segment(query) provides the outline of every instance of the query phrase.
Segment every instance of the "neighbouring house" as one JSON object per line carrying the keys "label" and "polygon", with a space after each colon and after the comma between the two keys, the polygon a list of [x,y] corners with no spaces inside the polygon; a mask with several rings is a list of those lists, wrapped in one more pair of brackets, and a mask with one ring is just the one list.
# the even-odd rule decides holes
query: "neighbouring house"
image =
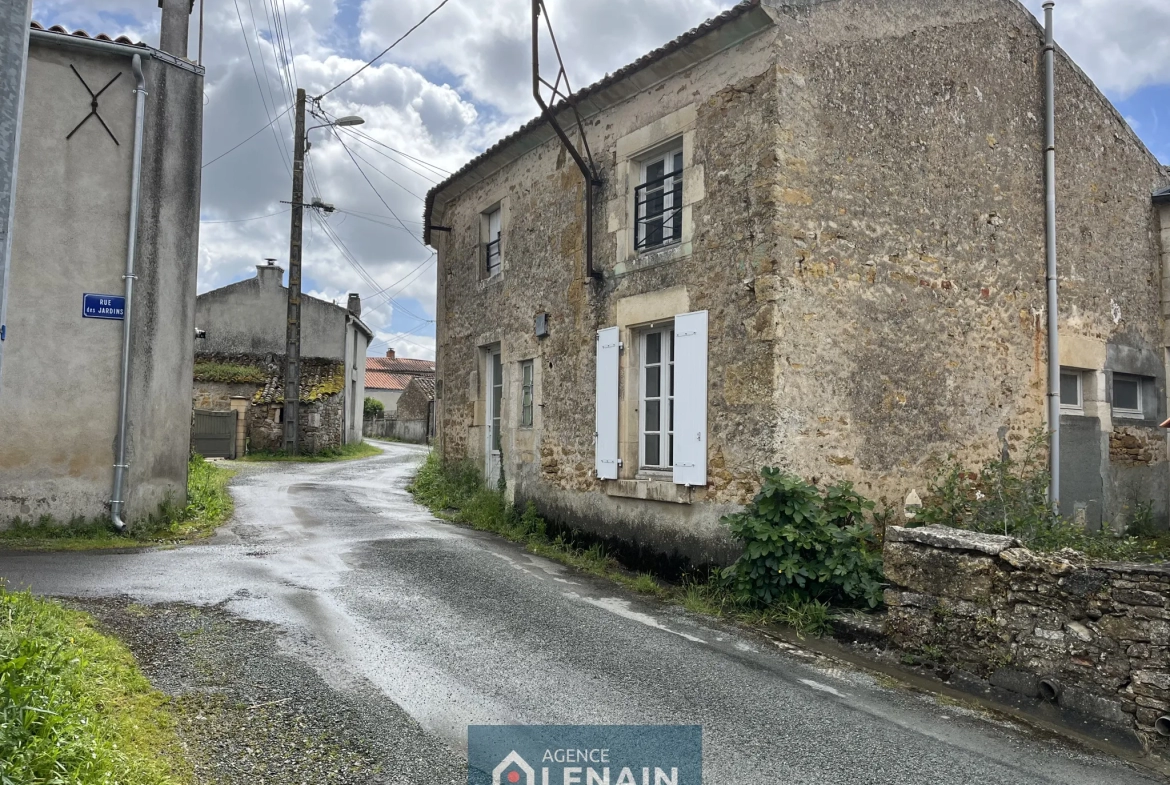
{"label": "neighbouring house", "polygon": [[397,358],[395,350],[388,349],[385,357],[366,357],[366,366],[365,395],[383,403],[386,417],[394,417],[399,399],[413,379],[420,376],[433,376],[436,364],[432,361],[408,358]]}
{"label": "neighbouring house", "polygon": [[[243,450],[279,450],[283,448],[283,417],[288,289],[282,284],[284,271],[279,265],[258,265],[256,277],[198,295],[196,303],[196,324],[205,334],[196,347],[194,378],[195,438],[200,441],[200,413],[238,411],[236,442],[227,446],[223,454],[241,454]],[[301,295],[301,367],[299,441],[301,450],[310,453],[361,441],[365,378],[365,353],[374,333],[362,322],[360,296],[350,293],[346,308],[308,295]]]}
{"label": "neighbouring house", "polygon": [[434,409],[435,403],[435,380],[433,375],[414,377],[407,386],[398,402],[396,421],[401,429],[409,429],[409,439],[403,436],[404,440],[421,443],[428,442],[433,438],[435,429]]}
{"label": "neighbouring house", "polygon": [[198,248],[204,69],[186,58],[189,3],[167,0],[162,13],[162,41],[157,46],[31,23],[20,137],[0,395],[0,521],[47,517],[60,521],[107,518],[131,523],[156,513],[164,502],[185,503]]}
{"label": "neighbouring house", "polygon": [[[534,120],[483,153],[427,194],[426,241],[438,251],[437,442],[444,458],[473,458],[493,483],[502,467],[510,496],[560,523],[659,554],[699,562],[725,562],[736,553],[719,519],[754,496],[761,466],[775,466],[817,481],[847,480],[896,509],[923,490],[948,453],[972,467],[1024,444],[1045,422],[1046,377],[1043,30],[1017,0],[801,0],[748,0],[573,96],[599,171],[593,241],[596,278],[586,275],[584,179],[544,118]],[[1057,52],[1059,319],[1062,417],[1062,510],[1090,526],[1117,525],[1141,502],[1166,526],[1170,481],[1165,432],[1168,279],[1162,278],[1170,240],[1170,177],[1109,102],[1063,52]],[[574,114],[561,104],[557,114],[569,128]]]}

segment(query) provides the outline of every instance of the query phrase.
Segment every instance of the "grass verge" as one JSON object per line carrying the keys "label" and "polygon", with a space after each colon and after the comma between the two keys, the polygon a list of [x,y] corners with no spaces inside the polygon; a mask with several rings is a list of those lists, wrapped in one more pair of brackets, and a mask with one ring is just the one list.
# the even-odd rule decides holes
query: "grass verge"
{"label": "grass verge", "polygon": [[669,603],[681,605],[689,611],[757,626],[783,624],[793,628],[800,634],[823,635],[831,630],[831,606],[815,601],[792,600],[763,608],[738,599],[716,575],[678,585],[667,583],[648,573],[634,573],[626,569],[599,544],[583,546],[562,535],[550,537],[547,525],[531,505],[522,512],[506,502],[502,492],[485,487],[477,469],[468,462],[446,464],[432,451],[409,489],[415,499],[443,519],[493,533],[524,546],[530,552],[595,576],[613,581],[632,591]]}
{"label": "grass verge", "polygon": [[185,507],[165,503],[157,516],[137,523],[124,533],[116,532],[108,520],[78,520],[65,525],[45,516],[35,523],[18,519],[0,533],[0,546],[46,550],[80,550],[145,546],[198,540],[209,535],[230,517],[234,506],[226,486],[235,472],[213,464],[196,455],[190,459],[188,471],[188,502]]}
{"label": "grass verge", "polygon": [[192,773],[183,756],[166,696],[152,688],[123,644],[94,630],[92,617],[22,593],[10,593],[0,586],[0,783],[69,783],[73,785],[182,785],[192,782]]}
{"label": "grass verge", "polygon": [[320,463],[353,460],[380,455],[382,451],[373,445],[363,441],[359,443],[346,445],[336,448],[329,448],[318,453],[293,455],[282,451],[260,451],[252,452],[240,459],[247,462],[291,462]]}

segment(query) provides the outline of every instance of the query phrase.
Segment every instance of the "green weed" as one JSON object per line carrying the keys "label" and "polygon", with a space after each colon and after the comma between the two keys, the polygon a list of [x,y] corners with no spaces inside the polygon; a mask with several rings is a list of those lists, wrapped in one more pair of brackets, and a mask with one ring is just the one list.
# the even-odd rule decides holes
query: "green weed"
{"label": "green weed", "polygon": [[373,445],[364,441],[326,449],[319,452],[310,454],[304,453],[295,455],[282,451],[253,451],[239,459],[248,462],[291,462],[314,463],[344,461],[370,457],[382,454],[381,450]]}
{"label": "green weed", "polygon": [[23,593],[9,593],[0,586],[0,783],[159,785],[192,782],[192,773],[183,758],[166,697],[152,688],[136,667],[132,655],[122,644],[95,631],[91,617]]}

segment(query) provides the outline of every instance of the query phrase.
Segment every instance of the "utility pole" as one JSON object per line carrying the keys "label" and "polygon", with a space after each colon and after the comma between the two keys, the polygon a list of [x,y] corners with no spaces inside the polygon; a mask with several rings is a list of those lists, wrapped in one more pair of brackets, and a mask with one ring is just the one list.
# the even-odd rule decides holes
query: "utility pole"
{"label": "utility pole", "polygon": [[304,201],[303,194],[305,145],[306,93],[303,88],[298,88],[296,104],[292,194],[287,319],[285,388],[283,417],[284,421],[284,450],[290,454],[297,454],[299,446],[298,431],[300,382],[302,231]]}

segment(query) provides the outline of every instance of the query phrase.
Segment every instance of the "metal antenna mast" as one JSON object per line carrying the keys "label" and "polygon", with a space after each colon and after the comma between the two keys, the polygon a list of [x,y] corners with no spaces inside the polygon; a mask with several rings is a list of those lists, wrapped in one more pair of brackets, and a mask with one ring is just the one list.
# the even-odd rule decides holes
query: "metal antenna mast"
{"label": "metal antenna mast", "polygon": [[[593,232],[594,190],[603,185],[589,147],[583,122],[573,97],[566,69],[553,31],[544,0],[532,0],[533,95],[544,116],[555,131],[568,153],[573,157],[585,180],[585,211],[586,215],[585,240],[585,253],[586,275],[591,279],[602,278],[593,263]],[[542,11],[558,62],[558,71],[554,84],[541,77],[539,40],[540,34],[540,18]],[[554,107],[559,109],[566,106],[571,109],[575,118],[580,141],[584,151],[584,155],[575,147],[557,119]],[[547,103],[542,94],[542,86],[552,90],[550,99]]]}

